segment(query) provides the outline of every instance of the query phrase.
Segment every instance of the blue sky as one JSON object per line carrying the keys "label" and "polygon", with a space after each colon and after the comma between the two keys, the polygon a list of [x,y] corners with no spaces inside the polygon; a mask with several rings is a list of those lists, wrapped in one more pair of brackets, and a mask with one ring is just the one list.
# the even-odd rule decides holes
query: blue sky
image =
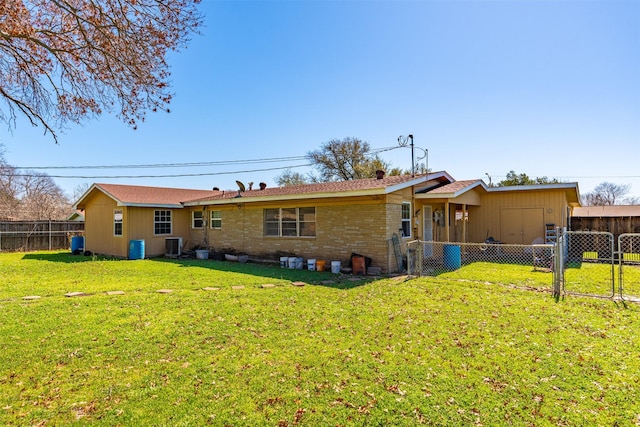
{"label": "blue sky", "polygon": [[[457,179],[491,178],[496,183],[510,171],[580,183],[583,195],[604,181],[631,185],[630,195],[640,197],[640,1],[293,1],[203,1],[201,9],[206,16],[205,26],[184,51],[171,55],[173,99],[170,113],[152,113],[135,132],[109,114],[66,129],[56,146],[51,138],[22,120],[12,132],[0,126],[0,141],[6,149],[5,159],[14,166],[24,167],[229,162],[201,167],[126,169],[41,169],[53,176],[82,176],[86,178],[54,178],[69,195],[79,183],[103,182],[208,189],[214,186],[234,190],[236,180],[274,185],[280,170],[247,171],[302,165],[304,160],[262,163],[237,163],[241,160],[300,157],[332,138],[359,137],[375,148],[396,147],[398,135],[413,134],[416,146],[428,151],[431,170],[446,170]],[[382,153],[382,157],[396,167],[411,168],[410,149],[400,148]],[[189,177],[137,178],[143,175],[178,175],[201,174]],[[104,175],[130,178],[91,178]],[[305,174],[310,168],[293,168]]]}

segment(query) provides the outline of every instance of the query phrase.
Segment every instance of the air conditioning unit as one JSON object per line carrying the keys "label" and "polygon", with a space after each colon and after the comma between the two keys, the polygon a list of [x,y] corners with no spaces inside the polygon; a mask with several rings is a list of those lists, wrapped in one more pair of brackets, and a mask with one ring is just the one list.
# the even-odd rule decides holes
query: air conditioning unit
{"label": "air conditioning unit", "polygon": [[165,238],[165,257],[177,257],[181,255],[182,251],[182,237],[174,237],[170,238]]}

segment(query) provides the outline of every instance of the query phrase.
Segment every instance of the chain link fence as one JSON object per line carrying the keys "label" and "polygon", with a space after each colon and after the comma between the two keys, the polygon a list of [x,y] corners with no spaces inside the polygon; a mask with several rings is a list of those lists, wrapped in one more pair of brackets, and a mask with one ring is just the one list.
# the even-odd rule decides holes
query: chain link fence
{"label": "chain link fence", "polygon": [[619,279],[619,295],[621,299],[628,300],[636,302],[640,302],[640,234],[636,233],[626,233],[620,235],[618,239]]}
{"label": "chain link fence", "polygon": [[401,253],[403,265],[409,275],[418,276],[434,276],[445,275],[463,280],[505,283],[551,291],[556,298],[565,295],[579,295],[621,299],[627,301],[640,302],[640,234],[622,234],[616,243],[612,232],[569,231],[562,233],[558,231],[556,243],[526,245],[502,244],[498,242],[472,243],[437,242],[417,240],[407,243]]}
{"label": "chain link fence", "polygon": [[614,247],[614,237],[612,233],[604,232],[574,231],[566,231],[562,236],[560,241],[564,256],[562,281],[564,293],[568,294],[607,297],[615,297],[615,273],[616,253]]}
{"label": "chain link fence", "polygon": [[[472,243],[460,243],[425,241],[418,240],[407,243],[406,260],[408,274],[418,276],[435,276],[460,270],[460,276],[468,280],[487,281],[500,275],[501,266],[513,266],[510,281],[517,285],[539,287],[551,290],[554,284],[554,244],[536,244],[530,245],[502,244],[498,242]],[[521,280],[517,279],[517,275],[525,275]],[[473,268],[463,268],[468,266],[473,266]]]}

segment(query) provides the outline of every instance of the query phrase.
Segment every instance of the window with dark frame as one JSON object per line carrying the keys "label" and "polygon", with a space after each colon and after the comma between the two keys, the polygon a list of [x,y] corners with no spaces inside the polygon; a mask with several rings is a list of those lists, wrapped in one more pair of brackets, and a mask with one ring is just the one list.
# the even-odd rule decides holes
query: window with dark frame
{"label": "window with dark frame", "polygon": [[402,218],[401,223],[402,237],[406,238],[411,237],[411,202],[402,202]]}
{"label": "window with dark frame", "polygon": [[122,236],[123,234],[123,211],[121,210],[114,210],[114,236]]}
{"label": "window with dark frame", "polygon": [[170,210],[154,210],[154,235],[170,235],[172,231],[171,212]]}

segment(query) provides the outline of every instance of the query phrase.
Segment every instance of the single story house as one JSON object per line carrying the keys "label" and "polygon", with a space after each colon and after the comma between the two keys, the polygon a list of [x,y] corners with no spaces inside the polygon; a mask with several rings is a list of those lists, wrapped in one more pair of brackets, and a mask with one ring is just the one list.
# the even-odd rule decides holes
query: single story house
{"label": "single story house", "polygon": [[351,253],[359,253],[372,259],[372,263],[387,272],[392,268],[389,261],[393,256],[391,242],[395,234],[401,242],[417,239],[458,242],[483,242],[489,237],[507,243],[529,244],[537,238],[544,238],[547,227],[568,227],[572,209],[580,204],[577,183],[550,184],[514,187],[489,187],[481,180],[457,181],[445,171],[416,176],[385,176],[382,171],[376,178],[269,188],[262,183],[258,189],[218,190],[194,190],[107,184],[93,184],[74,206],[85,212],[85,251],[127,258],[130,240],[144,240],[146,257],[166,255],[169,242],[177,242],[187,250],[197,247],[226,248],[258,257],[287,253],[306,258],[348,261]]}

